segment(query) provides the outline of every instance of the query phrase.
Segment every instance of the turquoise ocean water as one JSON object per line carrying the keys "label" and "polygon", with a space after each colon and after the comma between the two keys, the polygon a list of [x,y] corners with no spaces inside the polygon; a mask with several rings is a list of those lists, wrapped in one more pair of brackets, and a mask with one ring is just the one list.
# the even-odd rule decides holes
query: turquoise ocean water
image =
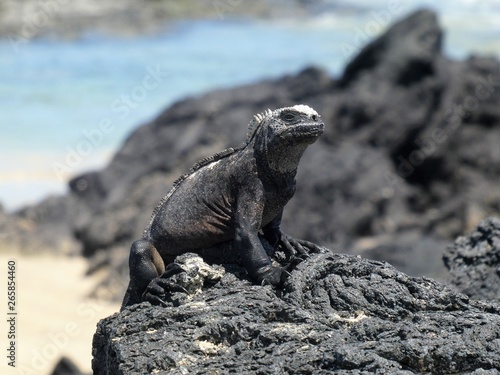
{"label": "turquoise ocean water", "polygon": [[[6,209],[13,210],[51,194],[65,192],[67,179],[86,170],[103,167],[133,128],[153,118],[169,104],[188,95],[196,95],[215,88],[228,87],[297,72],[310,65],[322,66],[334,76],[342,74],[342,68],[362,45],[384,31],[387,25],[423,5],[436,9],[440,15],[440,22],[446,30],[445,51],[451,57],[464,58],[472,53],[500,55],[500,0],[478,1],[469,0],[433,2],[429,1],[356,1],[335,2],[335,6],[304,21],[254,21],[236,20],[177,22],[166,26],[165,31],[158,35],[129,38],[117,38],[87,34],[73,41],[34,39],[15,48],[8,39],[0,40],[0,103],[2,107],[0,127],[0,201]],[[72,163],[68,168],[68,156]]]}

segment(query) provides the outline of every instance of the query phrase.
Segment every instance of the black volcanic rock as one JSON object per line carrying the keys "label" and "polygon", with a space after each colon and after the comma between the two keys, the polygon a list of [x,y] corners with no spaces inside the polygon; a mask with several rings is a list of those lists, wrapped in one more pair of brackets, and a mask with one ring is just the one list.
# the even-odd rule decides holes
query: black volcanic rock
{"label": "black volcanic rock", "polygon": [[403,20],[394,24],[385,34],[363,48],[353,60],[347,64],[343,76],[340,81],[342,85],[346,86],[353,82],[361,80],[361,76],[366,73],[377,78],[405,86],[409,86],[435,74],[436,56],[440,54],[442,43],[442,30],[438,25],[436,16],[432,11],[425,10],[414,13]]}
{"label": "black volcanic rock", "polygon": [[459,237],[455,242],[453,246],[449,246],[443,257],[446,265],[449,270],[448,282],[458,290],[472,298],[500,302],[500,219],[496,218],[489,218],[481,223],[472,233],[467,236]]}
{"label": "black volcanic rock", "polygon": [[234,373],[243,374],[408,374],[423,373],[444,374],[461,373],[494,374],[500,367],[500,305],[475,301],[430,279],[409,277],[386,263],[326,252],[312,256],[295,269],[286,283],[280,297],[268,286],[256,286],[228,271],[218,283],[184,300],[176,307],[158,307],[143,303],[128,308],[99,322],[93,341],[93,370],[96,375],[113,374],[165,373],[180,374]]}

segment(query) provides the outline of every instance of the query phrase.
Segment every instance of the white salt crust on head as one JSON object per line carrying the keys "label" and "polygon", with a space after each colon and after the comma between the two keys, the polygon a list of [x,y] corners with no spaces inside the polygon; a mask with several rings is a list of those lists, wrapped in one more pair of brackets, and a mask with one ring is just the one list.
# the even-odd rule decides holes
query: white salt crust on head
{"label": "white salt crust on head", "polygon": [[312,108],[308,106],[303,104],[299,104],[292,107],[284,108],[285,109],[292,109],[300,112],[305,114],[310,117],[314,116],[318,116],[318,113]]}

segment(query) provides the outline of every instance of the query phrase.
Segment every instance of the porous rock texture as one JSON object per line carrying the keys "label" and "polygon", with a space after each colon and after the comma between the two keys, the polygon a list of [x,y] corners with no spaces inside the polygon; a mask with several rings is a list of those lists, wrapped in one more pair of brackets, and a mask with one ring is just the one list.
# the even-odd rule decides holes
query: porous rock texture
{"label": "porous rock texture", "polygon": [[472,233],[467,236],[459,237],[451,247],[450,245],[444,255],[444,260],[446,265],[449,269],[448,283],[463,293],[466,294],[472,298],[486,300],[493,300],[500,302],[500,218],[489,218],[481,223]]}
{"label": "porous rock texture", "polygon": [[[325,134],[306,151],[299,166],[296,195],[285,208],[283,230],[291,235],[369,258],[389,261],[408,274],[447,278],[441,258],[447,244],[458,236],[470,232],[482,219],[500,213],[500,147],[500,64],[496,58],[473,56],[463,61],[453,61],[442,53],[442,31],[433,12],[422,9],[391,26],[387,32],[363,48],[347,66],[341,77],[332,77],[320,68],[310,67],[297,74],[228,89],[220,89],[200,96],[183,99],[169,107],[151,122],[139,127],[130,135],[105,168],[75,177],[69,184],[71,192],[66,196],[53,198],[0,219],[0,243],[26,251],[42,251],[81,252],[93,260],[93,269],[105,266],[126,277],[128,252],[132,242],[141,236],[153,209],[175,180],[199,160],[223,149],[240,145],[245,138],[246,126],[253,115],[264,110],[302,103],[311,106],[321,114],[326,125]],[[127,282],[122,285],[108,285],[103,287],[120,290],[119,300]]]}
{"label": "porous rock texture", "polygon": [[93,344],[93,374],[396,374],[455,374],[460,373],[497,374],[500,367],[500,308],[498,304],[475,301],[431,279],[410,277],[386,263],[333,253],[325,249],[323,253],[313,255],[293,270],[282,291],[277,293],[269,286],[256,286],[228,271],[218,283],[166,307],[152,306],[148,303],[135,305],[101,321],[98,325]]}

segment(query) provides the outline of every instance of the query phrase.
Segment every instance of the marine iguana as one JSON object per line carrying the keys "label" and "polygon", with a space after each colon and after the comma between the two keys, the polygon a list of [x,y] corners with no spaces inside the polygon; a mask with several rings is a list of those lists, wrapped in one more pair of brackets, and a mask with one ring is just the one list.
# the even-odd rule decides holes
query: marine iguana
{"label": "marine iguana", "polygon": [[202,160],[193,166],[191,170],[176,181],[171,189],[154,210],[150,221],[141,239],[134,242],[129,255],[130,282],[121,308],[147,300],[161,304],[161,296],[167,289],[176,288],[166,278],[179,271],[171,263],[177,255],[189,252],[202,253],[204,249],[213,248],[220,252],[231,250],[237,252],[241,263],[253,281],[278,286],[288,274],[282,267],[274,267],[263,245],[262,238],[275,248],[280,247],[289,254],[296,252],[305,253],[305,248],[315,246],[307,241],[295,239],[281,232],[279,227],[284,206],[294,194],[296,185],[296,174],[299,161],[307,146],[315,142],[324,130],[324,124],[316,111],[305,105],[297,105],[255,115],[248,126],[247,139],[241,148],[231,148]]}

